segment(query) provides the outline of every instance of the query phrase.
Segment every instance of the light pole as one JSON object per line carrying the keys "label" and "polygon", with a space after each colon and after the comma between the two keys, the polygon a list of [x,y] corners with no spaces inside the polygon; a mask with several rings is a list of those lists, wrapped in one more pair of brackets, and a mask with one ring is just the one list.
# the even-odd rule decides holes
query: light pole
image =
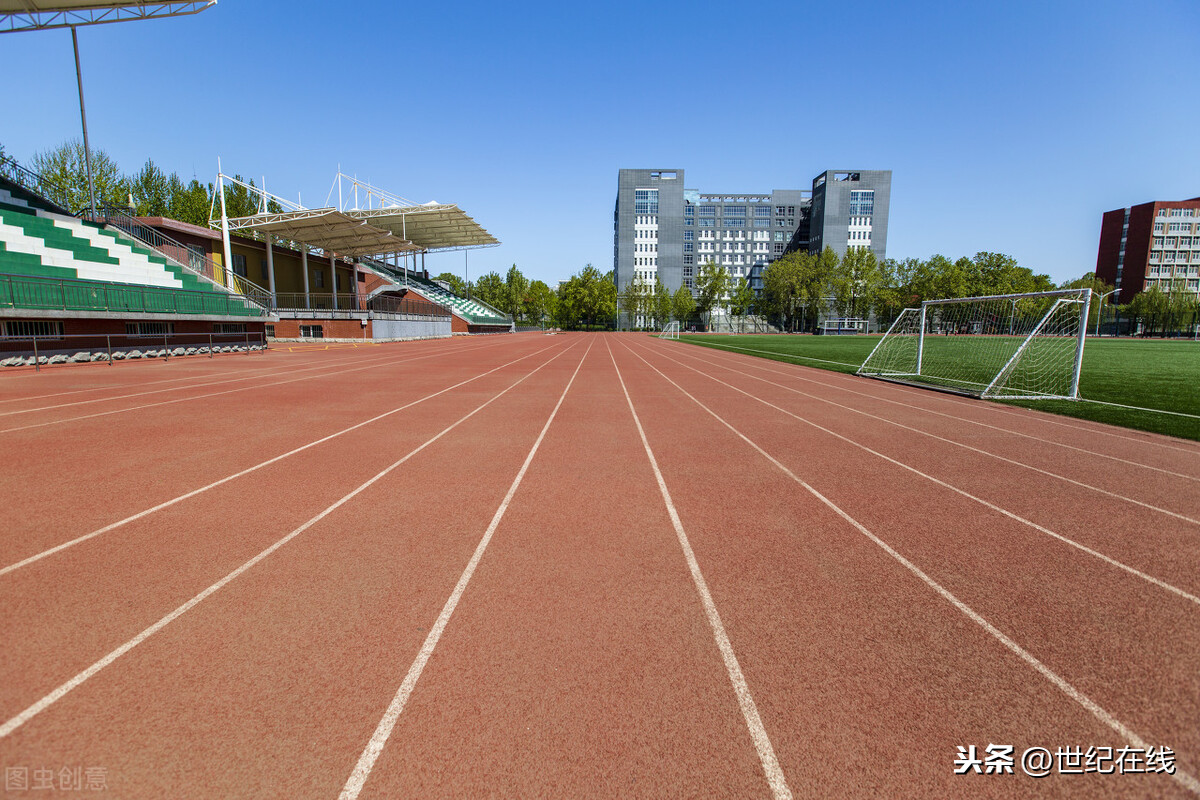
{"label": "light pole", "polygon": [[1118,291],[1115,289],[1101,295],[1098,302],[1097,317],[1097,321],[1095,331],[1095,335],[1098,337],[1104,302],[1105,298]]}

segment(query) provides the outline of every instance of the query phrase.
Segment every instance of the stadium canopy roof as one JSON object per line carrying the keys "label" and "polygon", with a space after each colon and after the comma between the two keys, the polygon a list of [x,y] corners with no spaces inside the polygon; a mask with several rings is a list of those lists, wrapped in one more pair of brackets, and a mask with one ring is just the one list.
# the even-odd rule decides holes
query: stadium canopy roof
{"label": "stadium canopy roof", "polygon": [[[227,219],[228,231],[254,230],[308,245],[324,251],[355,257],[493,247],[501,242],[456,205],[433,202],[419,205],[339,173],[333,185],[338,188],[338,206],[309,209],[224,174],[218,173],[218,185],[239,184],[259,200],[259,214]],[[355,181],[353,198],[343,195],[339,183],[343,178]],[[370,191],[365,209],[357,206],[361,191]],[[278,204],[279,211],[267,211],[271,200]],[[210,225],[216,228],[220,224],[215,216],[210,215]]]}
{"label": "stadium canopy roof", "polygon": [[396,235],[391,231],[338,211],[335,207],[260,214],[228,220],[229,230],[256,230],[338,254],[355,257],[382,255],[421,250],[419,246]]}
{"label": "stadium canopy roof", "polygon": [[216,0],[193,0],[186,2],[107,3],[90,0],[0,0],[0,33],[5,33],[71,27],[196,14],[216,4]]}
{"label": "stadium canopy roof", "polygon": [[428,205],[345,211],[347,215],[365,221],[413,243],[420,250],[428,251],[497,245],[499,241],[455,204],[426,204]]}

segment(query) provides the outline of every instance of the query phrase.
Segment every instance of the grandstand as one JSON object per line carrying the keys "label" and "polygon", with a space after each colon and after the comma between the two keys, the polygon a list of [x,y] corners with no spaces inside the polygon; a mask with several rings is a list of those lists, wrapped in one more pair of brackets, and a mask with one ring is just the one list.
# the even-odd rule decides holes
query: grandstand
{"label": "grandstand", "polygon": [[219,338],[235,333],[249,346],[251,337],[261,345],[269,309],[168,257],[115,229],[73,215],[30,187],[11,178],[22,177],[15,165],[5,170],[10,177],[0,177],[0,334],[3,338],[2,352],[7,363],[27,363],[16,356],[35,349],[34,337],[41,337],[43,353],[68,352],[76,346],[92,350],[95,338],[103,335],[110,350],[115,336],[117,350],[134,348],[125,338],[131,334],[143,340],[148,331],[162,333],[164,348],[171,337],[182,346],[190,336],[194,343],[211,345],[213,333]]}
{"label": "grandstand", "polygon": [[394,284],[389,290],[406,289],[448,309],[453,315],[452,325],[455,333],[485,333],[504,332],[512,329],[513,321],[509,316],[482,301],[461,297],[428,278],[422,272],[415,272],[374,261],[367,261],[362,264]]}

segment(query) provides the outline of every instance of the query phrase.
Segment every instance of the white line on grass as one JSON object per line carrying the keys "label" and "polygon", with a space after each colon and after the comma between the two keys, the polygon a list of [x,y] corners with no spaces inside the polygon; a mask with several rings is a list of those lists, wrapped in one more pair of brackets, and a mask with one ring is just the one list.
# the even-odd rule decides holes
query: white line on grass
{"label": "white line on grass", "polygon": [[1197,415],[1160,409],[1142,407],[1089,399],[1090,398],[1079,398],[1080,401],[1096,404],[1134,410],[1152,412],[1185,417],[1200,420],[1200,415]]}
{"label": "white line on grass", "polygon": [[354,800],[362,790],[397,721],[403,710],[454,611],[544,438],[591,349],[590,343],[513,481],[467,565],[446,602],[390,704],[385,711],[340,794],[339,800]]}
{"label": "white line on grass", "polygon": [[334,370],[314,375],[275,381],[238,388],[130,407],[9,428],[0,430],[0,434],[22,431],[77,421],[186,402],[293,383],[301,381],[316,380],[338,375],[342,375],[374,368],[381,368],[440,356],[440,352],[380,363],[373,363],[340,370]]}
{"label": "white line on grass", "polygon": [[[1037,421],[1053,425],[1148,445],[1195,454],[1195,449],[1186,448],[1151,439],[1139,438],[1120,434],[1103,428],[1106,424],[1096,422],[1093,427],[1064,422],[1071,417],[1044,412],[1044,416],[1036,417]],[[927,399],[942,402],[952,403],[958,401],[945,394],[935,394],[925,390],[893,384],[894,389],[914,396],[921,395],[928,395]],[[999,403],[991,403],[989,409],[998,413],[1019,417],[1026,420],[1031,418],[1020,414],[1012,408]],[[752,352],[758,352],[785,357],[821,361],[810,357],[794,355],[777,351],[745,348],[736,348]],[[844,375],[852,378],[857,377],[840,371],[825,370],[835,375]],[[856,367],[860,365],[842,362],[828,361],[827,363]],[[688,342],[700,346],[704,346],[699,342]],[[1080,422],[1093,422],[1088,420],[1076,420]],[[1049,417],[1063,417],[1060,419],[1053,419]],[[863,395],[883,399],[873,395]],[[1151,435],[1164,436],[1161,434],[1147,434]],[[734,347],[728,344],[723,347]],[[1087,401],[1097,403],[1102,401]]]}
{"label": "white line on grass", "polygon": [[731,643],[680,519],[656,459],[647,438],[610,346],[606,345],[643,445],[684,555],[696,589],[700,597],[715,640],[720,652],[763,770],[774,797],[778,800],[793,797],[791,792]]}
{"label": "white line on grass", "polygon": [[308,443],[195,489],[91,532],[28,557],[20,561],[0,568],[0,576],[4,575],[115,529],[150,515],[304,451],[407,409],[511,365],[546,351],[549,346],[506,363],[433,393]]}
{"label": "white line on grass", "polygon": [[[1102,458],[1107,459],[1189,480],[1200,482],[1200,477],[1185,474],[1060,442],[971,419],[933,410],[921,405],[904,403],[880,396],[856,391],[845,387],[842,383],[820,382],[796,375],[797,379],[833,388],[927,413],[948,418],[1024,438]],[[948,402],[961,402],[927,390],[896,386],[905,393],[935,401]],[[1000,412],[1003,408],[993,408],[996,404],[988,404],[982,407]],[[1128,439],[1145,445],[1144,440]],[[1130,438],[1121,436],[1122,440]],[[846,376],[856,380],[854,376]]]}
{"label": "white line on grass", "polygon": [[567,347],[531,371],[372,477],[310,519],[174,610],[52,691],[0,726],[0,739],[5,738],[121,657],[286,544],[373,485],[413,457],[434,443],[570,349]]}
{"label": "white line on grass", "polygon": [[[635,355],[666,380],[814,497],[857,530],[1003,645],[1057,688],[1133,746],[1146,750],[1150,745],[1119,720],[1014,641],[948,590],[813,487],[803,480],[777,459],[631,349]],[[1178,768],[1171,778],[1195,794],[1200,795],[1200,780]]]}
{"label": "white line on grass", "polygon": [[840,434],[704,372],[664,355],[667,359],[795,419],[938,485],[987,508],[1059,541],[1199,606],[1200,597],[1137,569],[981,498]]}
{"label": "white line on grass", "polygon": [[832,406],[842,411],[848,411],[949,444],[1054,478],[1103,495],[1161,513],[1191,524],[1200,525],[1200,520],[1122,495],[988,451],[920,429],[825,398],[737,369],[724,363],[689,355],[704,364],[726,370]]}
{"label": "white line on grass", "polygon": [[777,351],[743,347],[716,342],[707,340],[694,340],[697,345],[702,346],[722,347],[749,352],[763,353],[779,357],[813,361],[857,368],[860,364],[836,361],[812,357]]}

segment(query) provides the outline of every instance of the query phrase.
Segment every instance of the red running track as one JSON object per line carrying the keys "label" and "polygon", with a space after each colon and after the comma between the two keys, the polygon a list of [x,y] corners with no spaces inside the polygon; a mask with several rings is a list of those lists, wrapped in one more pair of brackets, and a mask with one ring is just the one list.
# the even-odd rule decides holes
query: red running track
{"label": "red running track", "polygon": [[[678,796],[851,797],[1188,797],[1200,791],[1200,449],[1180,442],[634,335],[507,336],[0,375],[0,487],[0,755],[9,796],[41,796],[80,777],[116,797]],[[1171,748],[1173,773],[1025,775],[1020,756],[1029,748]],[[1014,746],[1014,774],[954,774],[960,747]]]}

